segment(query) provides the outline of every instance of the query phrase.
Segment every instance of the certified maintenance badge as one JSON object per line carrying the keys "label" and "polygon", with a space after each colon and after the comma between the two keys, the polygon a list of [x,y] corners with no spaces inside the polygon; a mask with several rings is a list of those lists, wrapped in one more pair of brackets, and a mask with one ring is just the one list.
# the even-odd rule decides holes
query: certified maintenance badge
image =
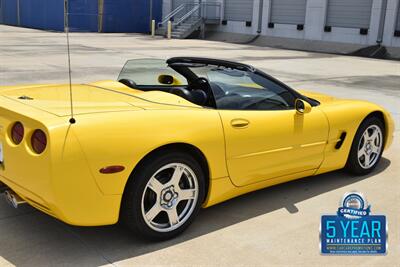
{"label": "certified maintenance badge", "polygon": [[324,215],[321,217],[320,232],[320,248],[322,254],[345,254],[349,255],[362,254],[386,254],[387,250],[387,225],[386,216],[380,215],[370,215],[371,209],[362,193],[356,192],[349,192],[344,195],[336,215]]}

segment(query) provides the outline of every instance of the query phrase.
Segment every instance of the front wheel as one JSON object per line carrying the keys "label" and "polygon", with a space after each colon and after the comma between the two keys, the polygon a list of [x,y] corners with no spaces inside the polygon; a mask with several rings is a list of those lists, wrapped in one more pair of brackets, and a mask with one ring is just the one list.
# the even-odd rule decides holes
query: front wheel
{"label": "front wheel", "polygon": [[369,173],[376,167],[380,160],[382,155],[384,143],[384,125],[381,120],[375,117],[369,117],[361,124],[356,134],[354,139],[346,166],[346,169],[350,172],[357,175],[364,175]]}
{"label": "front wheel", "polygon": [[154,156],[142,164],[127,186],[124,196],[121,214],[124,223],[131,229],[138,234],[146,238],[160,240],[172,238],[185,230],[193,220],[199,210],[204,198],[204,177],[202,169],[195,159],[189,155],[179,152],[170,152],[162,155]]}

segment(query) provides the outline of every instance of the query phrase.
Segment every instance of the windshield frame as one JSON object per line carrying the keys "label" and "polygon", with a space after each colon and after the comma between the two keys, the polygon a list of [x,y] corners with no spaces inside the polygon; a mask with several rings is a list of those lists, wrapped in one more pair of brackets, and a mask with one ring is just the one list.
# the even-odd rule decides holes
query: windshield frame
{"label": "windshield frame", "polygon": [[295,97],[303,100],[307,102],[312,106],[317,106],[321,103],[313,99],[310,99],[296,91],[286,84],[282,82],[268,74],[252,66],[241,63],[234,62],[225,60],[205,58],[191,57],[175,57],[167,60],[167,64],[173,69],[180,74],[186,78],[189,86],[196,83],[199,78],[189,67],[208,66],[223,67],[252,72],[254,74],[271,81],[271,82],[275,83],[285,89]]}

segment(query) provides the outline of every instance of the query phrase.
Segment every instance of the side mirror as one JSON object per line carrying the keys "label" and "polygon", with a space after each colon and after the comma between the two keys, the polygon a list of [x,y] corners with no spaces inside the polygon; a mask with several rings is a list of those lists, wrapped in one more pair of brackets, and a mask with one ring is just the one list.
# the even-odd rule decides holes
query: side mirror
{"label": "side mirror", "polygon": [[312,106],[307,102],[301,99],[296,99],[295,104],[295,108],[298,114],[305,114],[311,112],[312,108]]}
{"label": "side mirror", "polygon": [[162,84],[166,85],[170,85],[174,84],[174,80],[175,81],[173,76],[169,75],[159,75],[158,80],[159,83]]}
{"label": "side mirror", "polygon": [[136,83],[133,81],[129,79],[120,79],[119,82],[129,87],[134,89],[136,87]]}

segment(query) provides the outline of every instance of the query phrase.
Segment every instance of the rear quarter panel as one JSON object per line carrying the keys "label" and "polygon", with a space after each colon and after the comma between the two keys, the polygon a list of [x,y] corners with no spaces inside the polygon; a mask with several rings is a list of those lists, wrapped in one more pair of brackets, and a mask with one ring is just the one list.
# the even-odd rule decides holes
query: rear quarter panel
{"label": "rear quarter panel", "polygon": [[[131,112],[105,113],[100,116],[84,115],[77,118],[77,123],[73,125],[73,129],[97,184],[103,194],[108,195],[121,195],[128,179],[135,166],[150,152],[164,145],[175,143],[186,143],[197,147],[205,156],[209,165],[210,177],[213,179],[227,176],[225,157],[225,143],[220,119],[216,110],[198,109],[174,110],[147,110]],[[104,166],[121,165],[126,167],[123,172],[112,174],[102,174],[98,171]]]}

